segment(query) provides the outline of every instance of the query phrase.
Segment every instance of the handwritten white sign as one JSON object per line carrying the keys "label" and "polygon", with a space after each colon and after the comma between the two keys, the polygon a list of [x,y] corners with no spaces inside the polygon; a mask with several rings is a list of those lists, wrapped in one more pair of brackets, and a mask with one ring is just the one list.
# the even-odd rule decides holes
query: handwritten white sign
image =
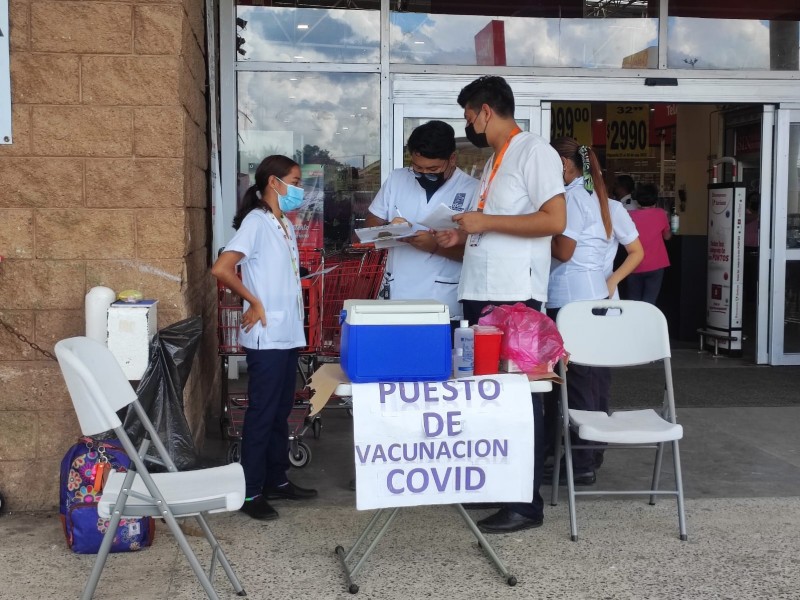
{"label": "handwritten white sign", "polygon": [[12,143],[11,112],[10,74],[9,51],[9,33],[8,0],[0,0],[0,144],[8,144]]}
{"label": "handwritten white sign", "polygon": [[533,495],[533,416],[529,382],[526,376],[501,374],[441,382],[420,382],[353,384],[355,459],[357,482],[357,508],[361,510],[390,507],[496,501],[515,502],[530,502]]}

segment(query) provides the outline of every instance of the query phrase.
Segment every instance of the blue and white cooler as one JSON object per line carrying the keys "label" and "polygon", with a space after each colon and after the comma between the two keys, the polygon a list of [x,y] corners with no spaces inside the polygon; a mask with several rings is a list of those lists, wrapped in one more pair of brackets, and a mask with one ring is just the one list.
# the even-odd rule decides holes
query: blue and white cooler
{"label": "blue and white cooler", "polygon": [[452,363],[450,317],[448,305],[431,300],[346,300],[342,311],[341,366],[352,382],[361,383],[384,381],[441,381],[451,378]]}

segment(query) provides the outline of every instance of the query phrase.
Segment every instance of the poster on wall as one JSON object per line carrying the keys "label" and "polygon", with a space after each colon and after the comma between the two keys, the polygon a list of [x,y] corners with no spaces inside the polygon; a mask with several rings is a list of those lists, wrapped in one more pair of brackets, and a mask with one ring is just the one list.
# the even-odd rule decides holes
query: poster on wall
{"label": "poster on wall", "polygon": [[576,139],[579,144],[592,146],[592,134],[591,103],[554,103],[552,107],[551,122],[551,140],[564,136]]}
{"label": "poster on wall", "polygon": [[647,158],[649,154],[649,130],[650,112],[648,104],[619,104],[611,103],[607,105],[606,128],[606,158]]}
{"label": "poster on wall", "polygon": [[720,340],[718,347],[734,351],[741,350],[742,324],[744,234],[744,222],[745,188],[744,184],[731,184],[710,184],[709,189],[707,291],[707,316],[706,323],[708,328],[735,337],[734,341]]}
{"label": "poster on wall", "polygon": [[10,76],[9,49],[9,31],[8,0],[0,0],[0,144],[12,144],[11,107]]}

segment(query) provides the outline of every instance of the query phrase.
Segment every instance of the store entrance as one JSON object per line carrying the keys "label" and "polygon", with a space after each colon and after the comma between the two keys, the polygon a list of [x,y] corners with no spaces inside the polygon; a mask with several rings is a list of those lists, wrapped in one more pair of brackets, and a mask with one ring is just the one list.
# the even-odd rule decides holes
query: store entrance
{"label": "store entrance", "polygon": [[[728,105],[659,103],[553,102],[543,107],[543,113],[550,116],[548,130],[551,137],[568,136],[593,147],[605,168],[605,181],[610,196],[623,201],[628,209],[639,208],[638,199],[657,194],[656,206],[678,221],[677,231],[665,243],[670,261],[656,302],[667,317],[673,343],[695,345],[699,343],[698,329],[706,327],[709,287],[707,280],[709,253],[709,191],[712,166],[716,159],[732,156],[735,166],[723,162],[717,169],[717,181],[740,181],[744,188],[743,250],[731,247],[729,253],[740,252],[741,262],[736,269],[742,278],[740,287],[731,281],[731,310],[740,313],[741,342],[730,353],[756,363],[758,337],[759,239],[762,150],[761,136],[763,107],[759,105]],[[769,285],[766,272],[763,285]],[[627,291],[624,286],[621,291],[624,299]]]}

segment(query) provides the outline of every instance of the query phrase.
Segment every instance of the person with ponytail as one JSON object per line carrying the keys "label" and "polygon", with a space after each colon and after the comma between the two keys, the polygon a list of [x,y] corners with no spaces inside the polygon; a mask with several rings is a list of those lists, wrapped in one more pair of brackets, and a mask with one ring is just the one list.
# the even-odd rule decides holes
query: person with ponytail
{"label": "person with ponytail", "polygon": [[[247,189],[233,223],[236,232],[210,271],[218,280],[243,299],[243,309],[239,333],[239,343],[245,349],[248,374],[248,402],[242,434],[241,461],[246,481],[246,500],[241,510],[253,518],[261,520],[275,519],[279,515],[266,500],[285,499],[298,500],[316,497],[317,491],[296,486],[287,479],[289,433],[287,420],[294,402],[298,348],[307,345],[303,328],[304,310],[301,287],[298,249],[293,225],[284,213],[298,208],[303,200],[300,166],[294,161],[280,154],[264,158],[256,170],[254,185]],[[241,280],[237,274],[237,266],[241,268]]]}
{"label": "person with ponytail", "polygon": [[[618,269],[606,277],[605,267],[609,246],[617,246],[607,194],[599,162],[593,150],[571,138],[563,137],[550,142],[561,157],[567,202],[567,224],[563,233],[553,237],[551,244],[552,259],[548,291],[547,313],[553,320],[562,306],[574,301],[613,298],[619,283],[636,267],[643,257],[643,250],[637,238],[626,245],[628,256]],[[570,365],[568,387],[570,408],[582,410],[602,410],[601,402],[595,390],[606,387],[592,380],[600,376],[610,376],[607,371],[579,365]],[[596,480],[594,450],[573,450],[573,469],[576,485],[592,485]],[[558,393],[550,393],[545,404],[548,440],[554,440],[558,419]],[[574,443],[582,443],[576,437]]]}

